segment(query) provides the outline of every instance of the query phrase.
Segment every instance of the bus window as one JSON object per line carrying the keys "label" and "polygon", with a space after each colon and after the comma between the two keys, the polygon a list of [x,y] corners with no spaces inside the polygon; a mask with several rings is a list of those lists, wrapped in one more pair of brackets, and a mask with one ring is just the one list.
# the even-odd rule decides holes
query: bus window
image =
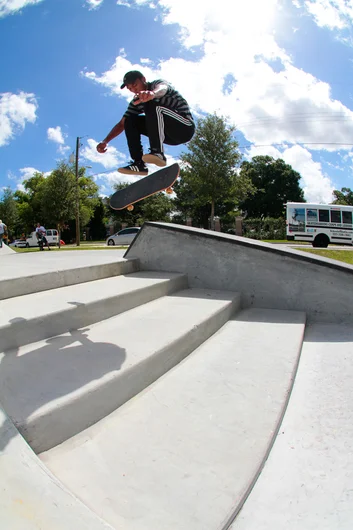
{"label": "bus window", "polygon": [[318,216],[317,210],[315,209],[307,209],[307,221],[310,222],[317,222]]}
{"label": "bus window", "polygon": [[331,217],[331,222],[334,223],[341,223],[341,212],[336,210],[332,210],[330,211]]}
{"label": "bus window", "polygon": [[348,211],[342,211],[342,219],[344,224],[352,224],[352,212]]}
{"label": "bus window", "polygon": [[328,223],[329,221],[329,210],[319,210],[319,220],[320,222],[324,222]]}

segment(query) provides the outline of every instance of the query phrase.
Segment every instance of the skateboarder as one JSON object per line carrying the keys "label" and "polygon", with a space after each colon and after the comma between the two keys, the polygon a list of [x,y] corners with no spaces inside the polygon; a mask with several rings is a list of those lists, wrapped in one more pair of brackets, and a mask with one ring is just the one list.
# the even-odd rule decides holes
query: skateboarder
{"label": "skateboarder", "polygon": [[[132,160],[127,166],[118,168],[119,172],[124,174],[147,175],[149,170],[144,163],[151,163],[161,167],[166,166],[163,144],[174,145],[179,145],[190,141],[195,131],[195,124],[188,104],[184,98],[166,81],[159,79],[148,83],[142,73],[138,71],[130,71],[125,74],[121,89],[126,87],[135,95],[122,118],[113,128],[102,142],[97,145],[97,152],[102,153],[107,152],[107,144],[125,130],[129,149]],[[150,144],[150,154],[144,154],[141,142],[141,135],[148,136]]]}

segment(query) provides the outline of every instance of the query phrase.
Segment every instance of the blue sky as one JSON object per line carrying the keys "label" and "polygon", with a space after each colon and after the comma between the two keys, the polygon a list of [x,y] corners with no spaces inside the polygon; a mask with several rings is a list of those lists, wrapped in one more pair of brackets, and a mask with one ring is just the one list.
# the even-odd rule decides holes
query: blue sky
{"label": "blue sky", "polygon": [[[97,154],[95,146],[122,117],[130,97],[128,91],[119,89],[124,73],[130,69],[141,69],[149,81],[161,77],[171,82],[189,102],[196,117],[214,111],[227,116],[237,128],[236,137],[245,158],[265,154],[282,158],[302,174],[301,185],[308,201],[331,202],[333,189],[353,188],[353,0],[217,0],[154,0],[0,0],[0,44],[3,51],[0,57],[0,188],[21,189],[23,180],[31,176],[34,171],[49,173],[60,159],[68,160],[75,147],[76,137],[81,136],[80,162],[97,181],[102,195],[111,194],[113,183],[128,177],[117,174],[115,169],[129,160],[124,134],[112,141],[106,154]],[[177,158],[186,147],[165,148],[170,161]]]}

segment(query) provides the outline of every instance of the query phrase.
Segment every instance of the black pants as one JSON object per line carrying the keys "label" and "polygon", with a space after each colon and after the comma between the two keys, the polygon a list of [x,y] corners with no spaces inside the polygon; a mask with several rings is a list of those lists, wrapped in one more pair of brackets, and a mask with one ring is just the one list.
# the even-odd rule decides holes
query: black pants
{"label": "black pants", "polygon": [[131,158],[135,161],[141,161],[143,153],[141,141],[141,135],[149,136],[150,148],[154,151],[163,152],[163,144],[174,145],[179,145],[190,141],[195,131],[195,126],[193,122],[181,116],[174,111],[165,107],[160,106],[155,101],[151,101],[145,104],[145,115],[139,115],[126,117],[124,126]]}

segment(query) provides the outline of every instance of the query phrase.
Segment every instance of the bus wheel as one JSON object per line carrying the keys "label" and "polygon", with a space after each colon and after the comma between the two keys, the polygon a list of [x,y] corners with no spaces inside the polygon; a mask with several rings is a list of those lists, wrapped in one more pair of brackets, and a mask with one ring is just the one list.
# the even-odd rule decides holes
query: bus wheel
{"label": "bus wheel", "polygon": [[321,235],[316,236],[312,244],[313,247],[318,248],[327,248],[328,244],[329,244],[329,240],[328,236],[324,234],[319,234]]}

